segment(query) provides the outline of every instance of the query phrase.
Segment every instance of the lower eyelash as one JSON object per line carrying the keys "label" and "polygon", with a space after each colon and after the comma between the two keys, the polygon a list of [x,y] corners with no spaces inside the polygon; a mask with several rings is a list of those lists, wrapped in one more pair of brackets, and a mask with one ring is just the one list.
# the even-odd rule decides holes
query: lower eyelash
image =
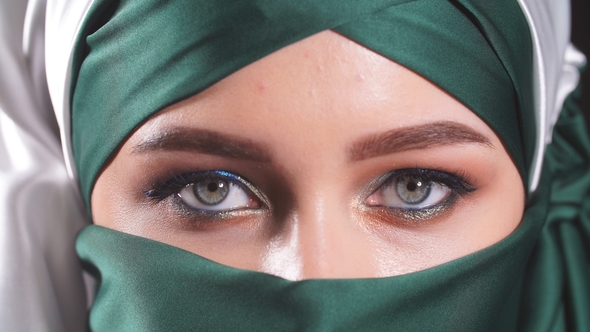
{"label": "lower eyelash", "polygon": [[[430,207],[419,209],[404,208],[380,207],[389,214],[394,214],[397,219],[405,220],[409,222],[422,221],[428,220],[452,208],[457,199],[476,190],[469,182],[470,177],[466,172],[462,171],[452,173],[416,168],[395,171],[386,175],[386,180],[381,182],[380,187],[392,182],[398,176],[402,175],[422,177],[426,180],[441,184],[448,187],[451,191],[450,195],[440,203]],[[213,175],[226,177],[235,181],[232,176],[226,176],[231,173],[218,171],[204,171],[206,172],[180,173],[171,174],[164,180],[159,180],[148,189],[143,191],[144,195],[150,199],[158,203],[177,194],[181,189],[194,182],[206,176],[209,172]],[[232,216],[234,211],[230,211],[226,213],[199,213],[202,217],[220,219],[225,219]],[[178,213],[189,216],[194,216],[195,211],[189,210],[181,204],[177,202],[175,205]],[[243,185],[256,193],[258,191],[250,185],[244,183]]]}
{"label": "lower eyelash", "polygon": [[451,193],[448,198],[438,204],[431,207],[419,209],[397,208],[390,208],[386,207],[390,213],[396,214],[396,216],[400,219],[413,222],[418,221],[423,221],[431,219],[450,209],[460,196],[455,193]]}
{"label": "lower eyelash", "polygon": [[152,184],[150,188],[143,191],[144,195],[155,202],[160,202],[170,197],[172,197],[185,187],[191,184],[208,177],[217,177],[226,179],[253,193],[265,206],[270,206],[268,199],[255,187],[246,180],[239,176],[229,172],[220,170],[213,170],[211,171],[204,171],[188,173],[174,173],[169,175],[167,179],[163,180],[159,180]]}
{"label": "lower eyelash", "polygon": [[214,211],[192,209],[179,199],[178,195],[171,195],[171,207],[176,213],[188,218],[197,219],[200,222],[204,220],[211,221],[219,221],[224,220],[235,217],[235,215],[243,212],[243,210]]}
{"label": "lower eyelash", "polygon": [[179,191],[192,183],[194,183],[208,176],[212,176],[223,177],[233,181],[238,182],[245,187],[249,185],[241,183],[241,178],[232,176],[233,174],[222,171],[198,171],[200,172],[182,173],[170,173],[167,178],[159,179],[147,189],[143,190],[143,194],[154,203],[160,203],[166,201],[167,208],[172,210],[177,215],[179,215],[191,220],[191,226],[199,227],[204,222],[217,222],[233,218],[245,213],[241,210],[219,211],[210,211],[193,209],[187,206],[177,195]]}
{"label": "lower eyelash", "polygon": [[386,180],[381,182],[377,190],[383,186],[392,184],[398,176],[402,176],[419,177],[445,186],[450,189],[450,194],[444,200],[433,206],[418,209],[397,207],[378,206],[380,210],[389,215],[393,215],[395,219],[405,221],[410,223],[429,220],[451,209],[459,198],[469,194],[476,190],[465,178],[469,178],[468,174],[462,171],[453,173],[422,169],[405,169],[392,172],[386,175]]}

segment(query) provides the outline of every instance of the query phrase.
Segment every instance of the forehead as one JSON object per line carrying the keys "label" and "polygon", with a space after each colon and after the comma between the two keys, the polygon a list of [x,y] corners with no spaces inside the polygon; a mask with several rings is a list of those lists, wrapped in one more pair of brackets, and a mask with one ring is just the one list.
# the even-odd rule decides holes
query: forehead
{"label": "forehead", "polygon": [[285,151],[303,151],[309,146],[332,148],[346,145],[364,136],[383,131],[441,121],[453,121],[464,124],[489,137],[497,138],[490,128],[466,107],[445,92],[422,77],[400,65],[334,32],[326,31],[284,48],[236,72],[203,92],[165,109],[147,122],[131,137],[130,142],[136,144],[147,135],[181,125],[235,135],[280,146]]}

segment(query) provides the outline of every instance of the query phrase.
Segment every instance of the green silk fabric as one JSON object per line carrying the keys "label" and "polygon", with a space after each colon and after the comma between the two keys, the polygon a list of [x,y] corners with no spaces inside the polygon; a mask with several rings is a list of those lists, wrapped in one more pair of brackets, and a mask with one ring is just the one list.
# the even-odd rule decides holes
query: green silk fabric
{"label": "green silk fabric", "polygon": [[461,0],[451,1],[429,0],[218,0],[214,1],[196,0],[96,0],[81,29],[73,58],[71,95],[73,151],[83,195],[89,209],[91,192],[100,171],[134,129],[155,113],[170,105],[196,94],[241,68],[283,47],[323,30],[331,29],[407,67],[435,83],[460,101],[478,115],[497,133],[520,171],[525,187],[534,147],[535,127],[532,90],[532,45],[527,23],[515,0]]}
{"label": "green silk fabric", "polygon": [[[590,187],[590,146],[581,116],[569,101],[546,153],[540,186],[530,198],[521,225],[508,238],[484,250],[433,268],[397,277],[368,279],[289,281],[262,273],[229,268],[171,246],[95,226],[86,227],[77,240],[77,251],[86,268],[101,281],[88,323],[93,331],[179,331],[194,330],[235,331],[393,331],[590,331],[590,237],[590,202],[587,194]],[[329,28],[403,65],[430,80],[466,105],[495,131],[507,149],[526,184],[533,153],[535,132],[532,87],[532,47],[527,23],[515,0],[356,0],[209,0],[96,0],[84,22],[73,58],[71,95],[73,148],[83,196],[90,209],[89,199],[95,180],[104,166],[134,129],[159,110],[200,92],[239,69],[287,45]]]}
{"label": "green silk fabric", "polygon": [[590,331],[590,267],[589,260],[590,226],[590,147],[581,113],[569,104],[556,127],[553,144],[548,147],[540,187],[530,199],[522,223],[513,234],[491,247],[454,261],[423,271],[390,278],[289,281],[262,273],[237,269],[221,265],[180,249],[150,240],[96,226],[88,226],[77,238],[77,251],[85,266],[101,282],[89,319],[90,329],[94,331],[454,331]]}

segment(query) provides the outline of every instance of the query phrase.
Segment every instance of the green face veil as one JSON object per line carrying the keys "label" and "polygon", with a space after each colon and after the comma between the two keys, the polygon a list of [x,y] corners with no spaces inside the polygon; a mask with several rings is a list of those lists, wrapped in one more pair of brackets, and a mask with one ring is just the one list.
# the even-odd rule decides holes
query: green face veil
{"label": "green face veil", "polygon": [[[501,139],[528,187],[528,170],[533,160],[535,140],[533,80],[533,46],[525,17],[516,1],[436,0],[314,1],[111,1],[95,1],[81,29],[73,60],[71,93],[73,150],[86,204],[101,168],[134,129],[159,110],[200,92],[235,71],[287,45],[329,28],[415,71],[450,93],[485,121]],[[90,317],[91,330],[307,330],[316,331],[349,330],[489,331],[590,329],[589,270],[583,255],[589,225],[582,195],[590,184],[590,176],[579,173],[580,166],[590,157],[587,153],[590,144],[576,120],[576,110],[565,111],[554,141],[546,155],[544,172],[539,187],[531,197],[521,225],[512,235],[494,246],[455,261],[430,269],[398,277],[371,279],[290,281],[260,273],[229,268],[167,245],[94,226],[88,227],[78,237],[77,252],[89,270],[101,283]],[[569,180],[559,178],[564,174],[577,174]],[[585,261],[586,267],[571,263]]]}

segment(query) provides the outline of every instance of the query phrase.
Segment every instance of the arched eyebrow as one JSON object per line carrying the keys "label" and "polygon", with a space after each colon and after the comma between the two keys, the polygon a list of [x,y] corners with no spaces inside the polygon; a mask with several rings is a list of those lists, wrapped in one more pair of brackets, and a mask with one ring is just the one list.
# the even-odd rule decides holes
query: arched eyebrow
{"label": "arched eyebrow", "polygon": [[186,151],[219,156],[235,159],[239,159],[260,162],[271,162],[271,155],[268,149],[262,144],[253,142],[247,139],[203,129],[184,127],[173,127],[146,138],[132,148],[132,153],[141,153],[161,150],[170,151]]}
{"label": "arched eyebrow", "polygon": [[493,150],[494,146],[488,138],[465,125],[450,121],[440,121],[417,126],[406,127],[372,135],[363,138],[352,144],[349,150],[349,159],[352,161],[358,161],[385,155],[408,150],[425,149],[439,146],[459,144],[480,144]]}
{"label": "arched eyebrow", "polygon": [[[349,151],[349,160],[358,161],[403,151],[429,148],[446,145],[473,143],[480,144],[489,148],[495,148],[490,140],[483,135],[465,125],[454,122],[445,121],[426,124],[418,126],[406,127],[368,136],[359,140],[351,145]],[[272,162],[272,155],[266,145],[243,138],[203,129],[178,126],[157,133],[143,140],[132,148],[132,153],[142,153],[156,151],[186,151],[264,163]]]}

